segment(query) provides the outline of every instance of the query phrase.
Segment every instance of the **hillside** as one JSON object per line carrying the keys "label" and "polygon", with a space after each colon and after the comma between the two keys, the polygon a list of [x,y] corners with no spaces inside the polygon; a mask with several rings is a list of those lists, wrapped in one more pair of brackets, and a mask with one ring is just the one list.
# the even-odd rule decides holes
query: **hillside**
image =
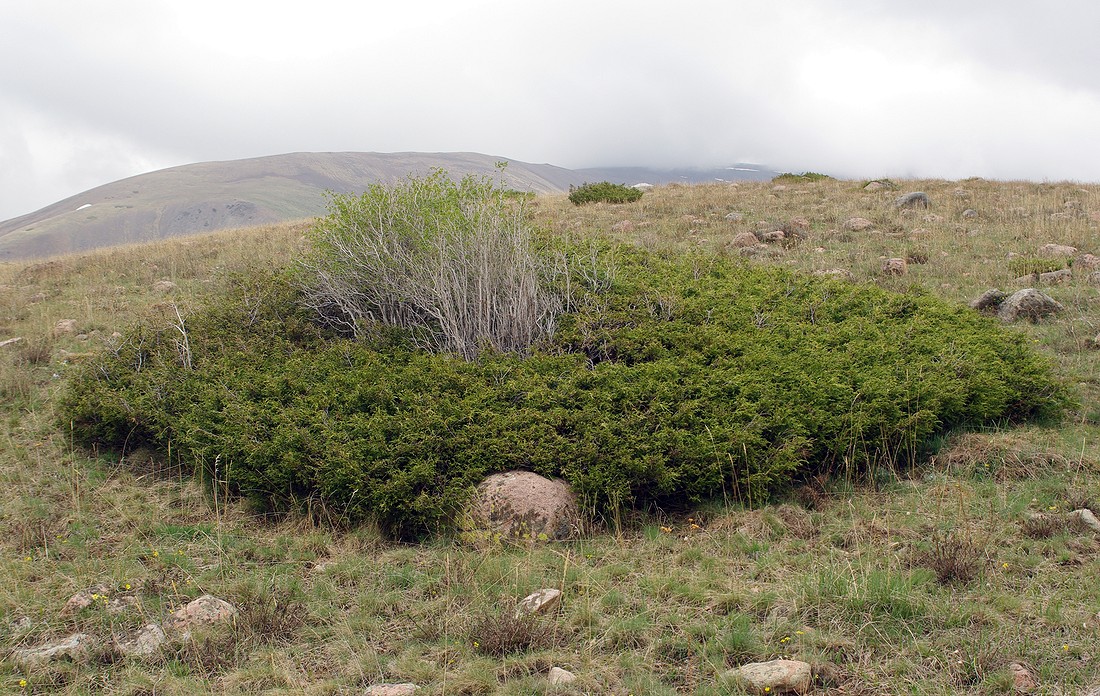
{"label": "hillside", "polygon": [[[279,223],[0,266],[0,690],[12,693],[117,694],[270,693],[379,694],[381,684],[416,684],[419,694],[722,696],[753,693],[729,675],[746,664],[788,657],[812,665],[811,695],[1095,694],[1100,685],[1100,536],[1080,510],[1100,514],[1100,274],[1100,186],[1060,183],[900,180],[896,189],[866,190],[862,182],[794,179],[778,182],[658,187],[634,204],[573,207],[561,193],[537,197],[532,206],[537,228],[575,238],[586,233],[695,262],[705,275],[708,259],[743,260],[753,269],[835,276],[838,292],[850,282],[917,298],[934,296],[960,309],[993,286],[1009,292],[1033,284],[1063,305],[1060,314],[1005,327],[1048,360],[1081,402],[1062,422],[946,433],[931,454],[907,468],[883,468],[865,478],[843,473],[806,480],[769,499],[745,502],[728,495],[687,510],[629,508],[579,539],[517,547],[471,547],[455,536],[398,544],[372,525],[336,526],[324,500],[302,497],[292,509],[262,514],[227,491],[233,461],[215,458],[212,478],[192,478],[195,462],[147,448],[128,448],[124,455],[80,448],[57,405],[73,379],[94,357],[140,337],[134,322],[154,322],[182,341],[198,306],[227,295],[241,274],[295,264],[305,250],[308,223]],[[131,638],[171,622],[205,594],[236,606],[236,618],[137,655]],[[543,587],[562,591],[561,605],[533,620],[516,620],[516,603]],[[80,635],[85,647],[31,664],[25,656]],[[747,332],[775,330],[775,302],[762,302]],[[893,199],[908,190],[927,193],[930,209],[897,209]],[[656,295],[638,311],[677,310]],[[553,686],[554,667],[571,672],[576,681]],[[855,401],[839,401],[829,412],[854,414]],[[939,341],[917,327],[905,341]],[[210,409],[231,419],[242,414],[211,402]],[[266,357],[241,352],[242,367]]]}
{"label": "hillside", "polygon": [[170,168],[106,184],[0,224],[0,260],[39,257],[90,250],[107,246],[151,241],[230,228],[311,218],[325,211],[326,191],[345,193],[362,191],[375,182],[391,182],[440,167],[455,175],[498,176],[497,162],[509,162],[503,177],[510,188],[538,193],[564,192],[572,185],[605,179],[630,183],[694,182],[727,179],[771,178],[773,172],[745,167],[713,170],[624,168],[570,170],[547,164],[531,164],[494,156],[471,153],[344,153],[297,153],[231,161],[200,163]]}

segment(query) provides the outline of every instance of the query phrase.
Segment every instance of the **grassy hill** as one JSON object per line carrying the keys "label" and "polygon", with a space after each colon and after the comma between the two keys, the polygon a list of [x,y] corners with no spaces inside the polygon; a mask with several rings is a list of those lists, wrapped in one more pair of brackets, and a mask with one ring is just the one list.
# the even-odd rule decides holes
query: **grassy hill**
{"label": "grassy hill", "polygon": [[[233,270],[287,265],[301,254],[307,221],[255,227],[0,266],[0,343],[0,392],[0,683],[6,691],[34,693],[362,693],[373,683],[414,682],[431,694],[743,694],[721,675],[742,663],[787,656],[813,663],[817,677],[813,693],[890,694],[1013,693],[1013,663],[1029,669],[1040,693],[1085,693],[1100,683],[1100,536],[1066,518],[1068,510],[1100,510],[1100,298],[1079,259],[1070,279],[1042,288],[1067,308],[1053,319],[1014,325],[1074,383],[1082,406],[1060,425],[952,434],[931,459],[908,471],[885,472],[873,481],[818,480],[752,508],[720,500],[683,514],[639,510],[584,540],[525,548],[468,549],[450,538],[415,546],[393,544],[372,528],[332,529],[304,517],[262,518],[210,481],[196,482],[148,451],[132,451],[123,460],[74,448],[54,405],[73,368],[139,319],[176,304],[184,315],[204,297],[221,292]],[[992,286],[1015,291],[1017,277],[1099,253],[1100,187],[1072,184],[912,181],[871,193],[858,182],[791,179],[782,182],[659,187],[634,204],[574,207],[558,193],[533,200],[538,226],[562,235],[599,235],[670,252],[699,248],[805,272],[847,272],[856,281],[965,303]],[[28,671],[9,652],[82,632],[105,640],[167,618],[189,601],[209,592],[240,607],[236,625],[141,660],[98,649],[85,664],[62,661]],[[543,621],[510,621],[517,600],[544,586],[563,590],[563,608]],[[75,592],[106,585],[104,602],[66,615],[61,609]],[[894,196],[919,189],[930,195],[930,210],[897,210]],[[556,665],[579,676],[571,686],[550,687],[546,675]],[[1044,254],[1045,244],[1073,245],[1080,253],[1065,259]],[[903,276],[883,272],[885,259],[907,259]]]}
{"label": "grassy hill", "polygon": [[456,175],[471,174],[496,178],[501,175],[496,166],[499,161],[509,161],[503,176],[508,187],[542,194],[564,192],[572,185],[605,179],[633,182],[710,181],[716,177],[730,179],[769,178],[773,173],[761,169],[695,170],[658,170],[638,167],[571,170],[547,164],[533,164],[477,153],[296,153],[231,161],[199,163],[170,168],[105,184],[23,216],[0,222],[0,260],[43,257],[123,244],[146,242],[225,229],[311,218],[325,211],[326,191],[341,193],[361,192],[374,183],[399,181],[410,174],[425,175],[437,167]]}

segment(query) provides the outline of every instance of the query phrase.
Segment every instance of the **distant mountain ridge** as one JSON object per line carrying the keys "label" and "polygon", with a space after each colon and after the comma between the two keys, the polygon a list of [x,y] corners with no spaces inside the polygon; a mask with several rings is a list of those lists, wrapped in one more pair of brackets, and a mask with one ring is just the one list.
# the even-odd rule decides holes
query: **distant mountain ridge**
{"label": "distant mountain ridge", "polygon": [[627,184],[769,179],[777,173],[748,165],[718,169],[657,169],[632,167],[571,170],[547,164],[533,164],[478,153],[295,153],[255,158],[184,165],[143,174],[96,187],[23,216],[0,222],[0,260],[40,257],[218,230],[314,217],[325,212],[326,191],[354,194],[377,182],[390,183],[440,167],[457,176],[471,174],[498,178],[497,162],[508,162],[503,174],[506,186],[538,193],[562,193],[572,185],[605,180]]}

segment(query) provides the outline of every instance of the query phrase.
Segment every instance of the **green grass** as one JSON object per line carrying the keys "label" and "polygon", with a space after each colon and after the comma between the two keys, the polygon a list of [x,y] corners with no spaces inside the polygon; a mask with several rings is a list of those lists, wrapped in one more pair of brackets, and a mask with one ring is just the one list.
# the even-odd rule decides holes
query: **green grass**
{"label": "green grass", "polygon": [[[414,545],[394,544],[370,527],[336,530],[299,515],[261,516],[240,501],[211,493],[176,466],[135,453],[125,462],[74,447],[67,429],[56,426],[56,400],[74,365],[161,302],[187,304],[224,288],[227,269],[284,264],[295,255],[301,229],[275,228],[258,233],[221,235],[42,263],[0,266],[0,339],[25,335],[35,348],[0,349],[0,643],[0,691],[16,693],[360,693],[372,683],[414,681],[428,694],[737,694],[722,673],[745,662],[787,656],[812,662],[823,679],[816,693],[893,694],[1012,693],[1008,665],[1019,660],[1035,668],[1042,693],[1078,693],[1100,684],[1100,538],[1063,526],[1035,530],[1030,518],[1100,501],[1100,353],[1087,345],[1100,330],[1100,299],[1095,288],[1076,281],[1046,289],[1068,308],[1054,320],[1016,326],[1075,385],[1083,406],[1060,425],[948,435],[934,456],[906,472],[885,473],[870,484],[824,479],[750,509],[722,500],[676,516],[652,510],[627,514],[605,532],[574,541],[526,548],[468,549],[445,537]],[[806,272],[843,267],[863,281],[894,289],[916,286],[960,304],[1015,277],[1005,253],[1031,254],[1044,243],[1066,243],[1096,254],[1096,224],[1088,218],[1050,219],[1071,198],[1100,211],[1100,188],[1073,184],[901,181],[898,190],[924,190],[934,202],[927,214],[894,211],[894,192],[864,193],[855,182],[823,181],[770,184],[657,188],[629,207],[573,206],[563,197],[536,199],[540,225],[557,234],[598,231],[653,249],[704,248],[721,252],[737,230],[773,228],[806,218],[805,236],[789,247],[770,245],[754,252],[754,261]],[[101,657],[83,665],[61,663],[27,673],[6,652],[82,631],[105,636],[166,618],[173,609],[206,592],[225,598],[243,609],[237,625],[146,661]],[[501,656],[484,652],[481,639],[518,600],[542,586],[562,588],[565,601],[534,640]],[[71,594],[100,583],[139,603],[118,614],[95,607],[66,618],[59,611]],[[933,560],[959,539],[973,541],[977,564],[972,576],[940,582]],[[929,258],[901,278],[879,277],[879,259],[919,245]],[[544,681],[551,665],[577,673],[574,685],[551,691]],[[879,234],[843,233],[842,221],[857,214],[874,220]],[[76,319],[85,339],[52,331],[65,318]],[[180,285],[168,298],[151,289],[163,277]],[[629,216],[635,232],[611,233],[612,225]],[[976,224],[955,215],[968,206],[983,214]],[[739,223],[724,219],[731,210],[745,214]]]}

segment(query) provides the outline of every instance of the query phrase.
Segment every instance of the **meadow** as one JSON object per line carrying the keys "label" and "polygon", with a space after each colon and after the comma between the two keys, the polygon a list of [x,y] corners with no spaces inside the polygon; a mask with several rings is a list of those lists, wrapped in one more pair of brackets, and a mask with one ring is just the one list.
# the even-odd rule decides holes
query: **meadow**
{"label": "meadow", "polygon": [[[1070,279],[1040,287],[1066,308],[1051,318],[1013,324],[1072,387],[1079,404],[1057,425],[1000,426],[946,434],[932,455],[904,470],[879,470],[868,480],[839,477],[806,480],[767,501],[716,500],[686,511],[629,510],[580,540],[528,546],[471,548],[450,536],[399,544],[371,525],[333,528],[306,514],[261,515],[211,479],[197,480],[157,452],[138,448],[121,457],[79,447],[59,417],[58,402],[74,372],[140,319],[189,310],[226,289],[236,271],[287,266],[304,253],[309,220],[0,266],[0,341],[21,338],[0,347],[0,681],[5,692],[146,694],[239,693],[357,694],[381,683],[412,682],[427,694],[739,694],[743,688],[723,675],[740,664],[788,656],[814,665],[814,693],[879,694],[1014,693],[1014,663],[1033,674],[1036,694],[1085,694],[1100,683],[1100,535],[1066,517],[1072,510],[1100,508],[1100,290],[1076,262]],[[1100,186],[1065,183],[903,180],[873,192],[862,182],[785,176],[772,182],[657,187],[632,204],[573,206],[564,195],[531,199],[535,226],[557,236],[610,238],[649,250],[701,250],[809,274],[829,272],[900,293],[926,293],[963,305],[990,288],[1020,289],[1019,275],[1069,266],[1072,259],[1044,254],[1049,243],[1100,255]],[[165,618],[204,593],[227,599],[241,610],[233,624],[142,658],[122,657],[108,639]],[[85,661],[58,661],[29,670],[11,652],[81,632],[103,639]],[[511,612],[517,601],[544,586],[563,591],[562,608],[546,617],[517,622]],[[72,595],[94,586],[107,587],[105,601],[71,613],[61,611]],[[910,190],[928,193],[929,209],[896,209],[894,198]],[[575,673],[577,681],[554,687],[546,677],[553,666]],[[904,274],[883,271],[886,259],[906,259]],[[857,216],[870,222],[865,229],[847,229]]]}

